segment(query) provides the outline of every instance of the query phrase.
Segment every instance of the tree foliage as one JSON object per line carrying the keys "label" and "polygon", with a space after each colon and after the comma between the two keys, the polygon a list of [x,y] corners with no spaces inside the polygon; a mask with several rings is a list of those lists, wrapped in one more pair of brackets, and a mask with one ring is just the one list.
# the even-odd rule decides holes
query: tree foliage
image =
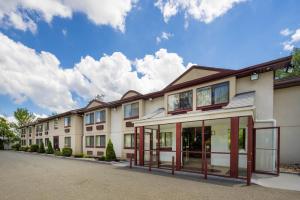
{"label": "tree foliage", "polygon": [[5,118],[1,117],[0,118],[0,138],[2,142],[7,142],[7,143],[16,141],[17,139],[18,141],[18,138],[14,132],[13,133],[13,128],[11,123],[8,122]]}
{"label": "tree foliage", "polygon": [[107,145],[106,152],[105,160],[106,159],[107,161],[111,161],[116,160],[116,156],[113,145],[110,139]]}
{"label": "tree foliage", "polygon": [[17,121],[17,124],[16,124],[18,128],[27,124],[33,121],[35,117],[33,113],[29,112],[28,109],[24,108],[16,108],[18,109],[14,112],[14,116]]}
{"label": "tree foliage", "polygon": [[49,154],[53,154],[54,152],[51,141],[49,139],[47,146],[47,148],[46,153]]}
{"label": "tree foliage", "polygon": [[291,62],[289,66],[281,69],[276,70],[275,73],[275,78],[276,80],[292,78],[296,77],[300,77],[300,48],[295,48],[292,53],[292,58]]}

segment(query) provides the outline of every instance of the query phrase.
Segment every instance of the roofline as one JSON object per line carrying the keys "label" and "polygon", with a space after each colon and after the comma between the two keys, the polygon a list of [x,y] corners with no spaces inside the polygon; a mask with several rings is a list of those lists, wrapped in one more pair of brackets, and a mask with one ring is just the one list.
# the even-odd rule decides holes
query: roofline
{"label": "roofline", "polygon": [[[93,110],[105,108],[113,108],[122,105],[122,104],[142,99],[157,98],[162,96],[166,93],[172,91],[185,88],[204,83],[233,76],[240,78],[250,75],[255,72],[260,73],[274,70],[282,67],[289,64],[293,56],[288,56],[281,58],[277,59],[254,65],[236,70],[209,67],[197,66],[195,65],[191,67],[182,74],[174,81],[162,90],[146,94],[140,94],[140,93],[135,96],[130,97],[123,99],[118,100],[109,102],[105,102],[105,105],[96,106],[88,109],[85,107],[69,111],[46,118],[39,120],[36,124],[43,122],[60,117],[72,114],[82,114]],[[180,78],[193,69],[199,67],[204,69],[209,68],[215,71],[219,70],[219,73],[214,74],[203,77],[185,82],[170,86]],[[274,88],[277,89],[283,85],[287,86],[290,85],[292,86],[300,84],[300,77],[299,80],[292,80],[288,83],[274,83]],[[135,91],[130,89],[127,93],[130,91]]]}
{"label": "roofline", "polygon": [[[142,94],[134,90],[129,90],[124,94],[123,95],[121,98],[121,100],[125,98],[124,97],[128,94],[132,92],[136,94],[137,95],[142,95]],[[129,97],[128,96],[128,98],[129,98]]]}
{"label": "roofline", "polygon": [[274,82],[274,89],[280,89],[296,86],[300,86],[300,77],[295,77],[297,78],[291,78],[283,80],[278,81],[280,80],[278,80]]}

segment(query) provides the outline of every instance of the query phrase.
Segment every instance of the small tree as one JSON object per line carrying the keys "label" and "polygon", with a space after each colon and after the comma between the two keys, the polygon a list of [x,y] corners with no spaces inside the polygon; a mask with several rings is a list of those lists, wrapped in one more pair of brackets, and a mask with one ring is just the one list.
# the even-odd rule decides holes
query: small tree
{"label": "small tree", "polygon": [[40,144],[38,152],[41,153],[45,153],[45,149],[44,144],[41,140],[41,144]]}
{"label": "small tree", "polygon": [[108,161],[116,160],[116,157],[113,145],[110,139],[109,139],[106,150],[106,155],[105,160]]}
{"label": "small tree", "polygon": [[49,154],[53,154],[54,152],[52,145],[50,140],[49,139],[47,146],[47,148],[46,153]]}

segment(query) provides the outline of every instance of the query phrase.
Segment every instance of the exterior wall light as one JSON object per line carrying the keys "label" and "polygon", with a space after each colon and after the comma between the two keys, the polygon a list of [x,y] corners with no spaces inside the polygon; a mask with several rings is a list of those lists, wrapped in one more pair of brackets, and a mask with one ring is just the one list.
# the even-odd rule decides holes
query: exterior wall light
{"label": "exterior wall light", "polygon": [[253,82],[253,80],[258,80],[259,76],[258,73],[254,73],[252,74],[251,74],[250,78]]}

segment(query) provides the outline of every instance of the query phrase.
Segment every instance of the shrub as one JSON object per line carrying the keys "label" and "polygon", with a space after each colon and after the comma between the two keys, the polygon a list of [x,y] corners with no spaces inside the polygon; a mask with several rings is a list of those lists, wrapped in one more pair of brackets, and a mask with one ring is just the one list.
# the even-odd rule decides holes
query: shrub
{"label": "shrub", "polygon": [[28,151],[29,147],[27,146],[25,147],[20,147],[19,150],[22,151]]}
{"label": "shrub", "polygon": [[51,141],[48,141],[46,153],[49,154],[53,154],[54,152],[53,148],[52,147]]}
{"label": "shrub", "polygon": [[62,149],[62,155],[68,157],[70,157],[72,154],[72,149],[68,147],[66,147]]}
{"label": "shrub", "polygon": [[38,150],[39,153],[45,153],[45,149],[44,144],[42,141],[41,143]]}
{"label": "shrub", "polygon": [[21,144],[17,143],[13,145],[12,144],[12,149],[13,149],[17,151],[19,151],[21,146],[19,145]]}
{"label": "shrub", "polygon": [[106,152],[105,160],[107,161],[111,161],[116,160],[116,157],[113,145],[110,139],[109,140],[109,141],[107,145]]}
{"label": "shrub", "polygon": [[37,152],[39,148],[37,144],[34,144],[30,146],[30,152]]}
{"label": "shrub", "polygon": [[105,161],[106,159],[106,157],[104,156],[102,156],[100,157],[99,158],[100,161]]}
{"label": "shrub", "polygon": [[83,158],[84,156],[84,154],[82,153],[78,154],[75,154],[74,157],[77,158]]}
{"label": "shrub", "polygon": [[58,149],[54,151],[55,156],[62,156],[62,154],[60,150]]}

